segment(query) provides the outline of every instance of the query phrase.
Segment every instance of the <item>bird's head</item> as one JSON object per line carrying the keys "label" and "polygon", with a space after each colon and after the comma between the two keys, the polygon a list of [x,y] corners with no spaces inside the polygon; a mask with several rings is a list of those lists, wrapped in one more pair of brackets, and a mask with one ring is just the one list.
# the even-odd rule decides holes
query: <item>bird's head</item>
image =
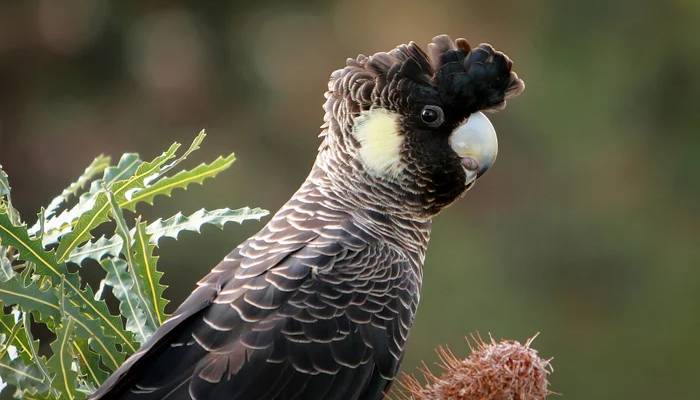
{"label": "bird's head", "polygon": [[324,137],[319,159],[331,178],[341,188],[362,189],[364,198],[370,204],[385,204],[388,210],[405,210],[426,217],[432,216],[466,192],[495,162],[498,146],[494,128],[481,111],[502,109],[507,99],[522,92],[524,84],[511,69],[512,61],[486,43],[472,49],[465,39],[452,40],[446,35],[435,37],[428,47],[428,54],[412,42],[389,51],[347,60],[347,66],[332,73],[327,94]]}

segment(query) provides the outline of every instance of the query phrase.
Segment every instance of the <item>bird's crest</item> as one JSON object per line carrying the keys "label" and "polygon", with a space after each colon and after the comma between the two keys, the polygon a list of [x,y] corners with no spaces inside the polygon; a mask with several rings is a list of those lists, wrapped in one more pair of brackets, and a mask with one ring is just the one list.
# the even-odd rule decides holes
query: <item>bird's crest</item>
{"label": "bird's crest", "polygon": [[[432,86],[440,92],[445,104],[454,105],[472,111],[503,108],[507,99],[521,93],[525,85],[512,70],[508,79],[495,82],[502,90],[492,87],[481,87],[478,82],[494,85],[494,79],[510,69],[513,63],[506,57],[493,57],[502,53],[496,51],[488,44],[481,44],[473,49],[465,39],[461,38],[454,41],[446,34],[435,37],[427,46],[428,52],[424,52],[416,43],[403,44],[388,52],[380,52],[370,56],[361,54],[355,58],[346,59],[346,67],[335,71],[331,76],[329,84],[329,92],[346,93],[359,109],[347,111],[356,112],[368,109],[374,105],[384,106],[388,102],[392,102],[391,89],[400,83],[403,79]],[[486,90],[490,93],[499,93],[501,97],[484,99],[480,92]]]}

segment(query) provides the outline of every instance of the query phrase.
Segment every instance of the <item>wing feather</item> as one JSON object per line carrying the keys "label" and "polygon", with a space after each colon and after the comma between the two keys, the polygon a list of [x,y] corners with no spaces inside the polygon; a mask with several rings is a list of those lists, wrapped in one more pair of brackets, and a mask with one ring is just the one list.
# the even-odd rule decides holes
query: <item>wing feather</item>
{"label": "wing feather", "polygon": [[307,204],[295,204],[293,200],[260,233],[241,245],[200,282],[194,292],[144,346],[135,354],[93,395],[92,399],[310,399],[378,399],[396,373],[417,302],[419,276],[406,256],[390,245],[376,240],[362,228],[353,226],[351,218],[339,216],[331,223],[332,210],[323,210],[325,228],[307,215],[314,210]]}

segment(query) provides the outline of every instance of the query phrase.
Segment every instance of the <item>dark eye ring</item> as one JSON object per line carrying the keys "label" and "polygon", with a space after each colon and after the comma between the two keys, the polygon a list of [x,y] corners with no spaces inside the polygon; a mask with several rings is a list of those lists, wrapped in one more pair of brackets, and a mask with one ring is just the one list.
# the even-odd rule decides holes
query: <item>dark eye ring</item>
{"label": "dark eye ring", "polygon": [[444,121],[444,114],[443,110],[439,106],[433,105],[425,105],[421,111],[420,115],[421,119],[427,126],[432,127],[437,127],[441,125]]}

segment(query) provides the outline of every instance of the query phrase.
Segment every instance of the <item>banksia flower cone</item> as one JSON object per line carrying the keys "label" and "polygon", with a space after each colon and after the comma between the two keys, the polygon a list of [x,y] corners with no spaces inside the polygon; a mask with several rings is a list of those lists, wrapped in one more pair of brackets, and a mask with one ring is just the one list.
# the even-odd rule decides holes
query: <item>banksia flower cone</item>
{"label": "banksia flower cone", "polygon": [[403,391],[399,399],[414,400],[543,400],[551,393],[548,389],[548,376],[552,371],[551,362],[540,357],[535,349],[530,347],[534,337],[522,344],[516,341],[504,340],[497,343],[492,337],[488,343],[477,337],[473,338],[474,348],[470,342],[472,353],[465,359],[459,359],[448,348],[439,348],[440,365],[444,372],[438,377],[424,367],[422,371],[426,379],[426,385],[422,386],[415,377],[408,375],[399,383]]}

